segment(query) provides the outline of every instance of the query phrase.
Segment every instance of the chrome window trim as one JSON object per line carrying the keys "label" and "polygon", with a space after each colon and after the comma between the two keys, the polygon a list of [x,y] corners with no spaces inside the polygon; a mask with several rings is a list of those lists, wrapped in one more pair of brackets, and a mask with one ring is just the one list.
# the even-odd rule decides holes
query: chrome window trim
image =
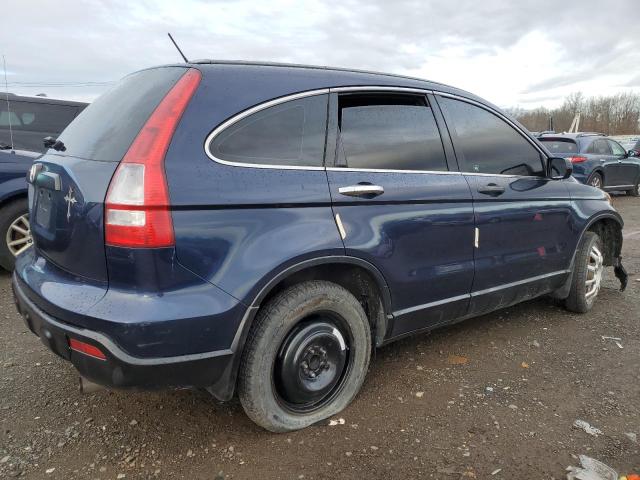
{"label": "chrome window trim", "polygon": [[328,94],[330,89],[324,88],[284,96],[256,105],[233,116],[222,123],[211,132],[206,138],[204,142],[204,148],[205,152],[210,159],[218,163],[229,166],[240,167],[268,169],[293,170],[304,170],[321,171],[325,170],[325,166],[304,166],[288,165],[266,164],[258,164],[243,162],[237,162],[220,159],[213,155],[209,148],[213,139],[224,130],[243,119],[262,110],[287,102],[307,97]]}
{"label": "chrome window trim", "polygon": [[501,285],[482,290],[447,298],[429,303],[406,308],[392,313],[394,317],[396,317],[415,312],[442,305],[491,293],[508,288],[509,288],[564,274],[570,273],[572,271],[568,269],[548,273]]}
{"label": "chrome window trim", "polygon": [[362,91],[366,92],[385,91],[402,92],[413,93],[417,93],[425,95],[434,92],[430,89],[424,89],[412,87],[383,86],[368,85],[362,86],[355,86],[337,87],[333,87],[329,89],[331,93],[356,92]]}
{"label": "chrome window trim", "polygon": [[204,149],[207,156],[212,160],[222,165],[238,167],[268,169],[314,171],[336,171],[382,173],[427,174],[485,176],[494,176],[508,178],[528,178],[543,179],[547,177],[466,172],[456,171],[408,170],[388,169],[377,169],[342,167],[306,166],[267,164],[259,164],[222,160],[211,153],[209,147],[213,139],[225,129],[245,118],[264,109],[287,102],[307,97],[332,93],[351,92],[369,92],[382,91],[440,95],[473,104],[496,115],[515,129],[546,158],[548,157],[520,128],[499,112],[488,106],[466,97],[430,89],[424,89],[409,87],[365,85],[357,86],[336,87],[317,89],[284,96],[256,105],[233,116],[223,122],[208,135],[204,142]]}
{"label": "chrome window trim", "polygon": [[462,173],[458,171],[441,171],[419,170],[406,170],[384,169],[352,168],[354,167],[326,167],[326,171],[359,172],[383,173],[428,174],[456,175],[462,175]]}

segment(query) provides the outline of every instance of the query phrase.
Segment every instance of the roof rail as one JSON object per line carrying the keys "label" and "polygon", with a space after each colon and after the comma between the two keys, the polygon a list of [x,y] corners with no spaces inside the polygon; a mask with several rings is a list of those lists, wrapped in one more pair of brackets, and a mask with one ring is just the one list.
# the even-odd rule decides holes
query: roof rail
{"label": "roof rail", "polygon": [[375,71],[336,67],[317,65],[259,61],[231,60],[203,59],[196,59],[189,62],[191,64],[229,65],[250,66],[282,67],[287,68],[299,68],[316,70],[333,71],[351,73],[358,73],[376,75],[413,80],[446,86],[448,85],[438,82],[422,78],[398,74]]}
{"label": "roof rail", "polygon": [[596,136],[607,136],[603,133],[595,132],[581,132],[577,134],[577,137]]}

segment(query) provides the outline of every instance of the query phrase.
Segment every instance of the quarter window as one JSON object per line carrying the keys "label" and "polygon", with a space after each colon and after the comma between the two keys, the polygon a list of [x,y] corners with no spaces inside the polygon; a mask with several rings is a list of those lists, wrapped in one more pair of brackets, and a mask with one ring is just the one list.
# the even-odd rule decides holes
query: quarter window
{"label": "quarter window", "polygon": [[461,169],[466,172],[530,176],[541,176],[544,172],[540,153],[519,133],[507,123],[489,111],[466,102],[442,97],[440,101],[447,116],[447,123],[454,139],[457,157],[461,164]]}
{"label": "quarter window", "polygon": [[304,166],[323,166],[327,111],[327,95],[316,95],[286,102],[261,110],[233,124],[214,137],[209,146],[211,154],[216,158],[227,161],[263,165]]}
{"label": "quarter window", "polygon": [[433,115],[424,96],[368,94],[370,95],[345,95],[339,98],[339,121],[340,135],[339,139],[338,164],[353,168],[360,168],[394,170],[415,170],[446,171],[447,166],[440,135]]}

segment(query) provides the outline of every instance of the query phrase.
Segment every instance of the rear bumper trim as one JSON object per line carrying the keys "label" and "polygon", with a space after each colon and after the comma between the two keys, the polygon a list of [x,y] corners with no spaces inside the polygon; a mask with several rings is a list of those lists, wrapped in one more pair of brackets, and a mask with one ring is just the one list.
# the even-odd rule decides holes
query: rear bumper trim
{"label": "rear bumper trim", "polygon": [[24,292],[16,273],[14,272],[12,279],[13,288],[21,314],[26,309],[38,317],[42,321],[60,330],[83,337],[88,338],[102,345],[115,358],[124,363],[137,366],[152,366],[172,364],[202,360],[216,357],[233,355],[233,351],[229,349],[219,350],[194,354],[190,354],[168,357],[143,358],[131,356],[120,348],[108,337],[101,333],[86,329],[75,327],[65,323],[60,322],[43,311],[32,302]]}

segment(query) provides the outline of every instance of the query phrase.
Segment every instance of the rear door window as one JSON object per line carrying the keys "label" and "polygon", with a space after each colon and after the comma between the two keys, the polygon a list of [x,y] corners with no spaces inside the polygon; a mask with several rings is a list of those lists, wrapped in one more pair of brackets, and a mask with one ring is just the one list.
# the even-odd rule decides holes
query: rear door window
{"label": "rear door window", "polygon": [[432,112],[424,96],[396,95],[346,95],[339,98],[339,127],[340,131],[339,148],[339,162],[350,168],[397,170],[443,171],[448,169],[439,131]]}
{"label": "rear door window", "polygon": [[442,97],[439,101],[446,115],[447,123],[454,139],[455,150],[463,172],[528,176],[540,176],[544,173],[541,154],[535,147],[510,125],[496,115],[482,108],[463,101]]}
{"label": "rear door window", "polygon": [[322,94],[289,101],[261,110],[234,123],[215,136],[210,142],[209,151],[216,159],[237,163],[270,166],[310,166],[319,167],[323,165],[327,117],[328,95]]}
{"label": "rear door window", "polygon": [[587,153],[591,153],[597,155],[611,155],[612,153],[608,143],[605,139],[598,139],[593,142],[587,151]]}

